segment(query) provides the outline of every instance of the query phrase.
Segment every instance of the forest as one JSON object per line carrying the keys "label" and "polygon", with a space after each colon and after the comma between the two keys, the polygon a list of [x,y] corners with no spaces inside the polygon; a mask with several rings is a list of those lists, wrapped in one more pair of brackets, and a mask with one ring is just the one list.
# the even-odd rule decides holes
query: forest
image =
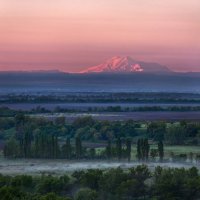
{"label": "forest", "polygon": [[[191,166],[195,166],[194,162],[198,165],[200,161],[200,152],[193,147],[199,147],[200,135],[200,123],[188,121],[164,122],[138,122],[130,120],[124,121],[101,121],[95,120],[91,117],[86,117],[78,118],[72,122],[67,122],[64,117],[57,117],[54,121],[43,118],[34,118],[22,113],[18,113],[13,117],[6,117],[0,118],[0,137],[3,159],[50,159],[56,161],[60,158],[66,162],[77,161],[90,161],[119,162],[124,163],[138,161],[139,165],[135,167],[124,168],[90,169],[67,172],[61,175],[50,173],[42,173],[39,175],[17,174],[11,175],[0,175],[0,199],[5,200],[103,200],[139,200],[143,199],[150,200],[195,200],[200,198],[200,177],[198,168]],[[179,168],[161,167],[149,168],[146,164],[151,163],[180,162],[191,162],[190,168]],[[178,148],[179,146],[184,149],[182,152],[173,152],[174,147]],[[192,145],[191,151],[186,151],[188,145]]]}
{"label": "forest", "polygon": [[197,169],[193,167],[189,169],[180,168],[182,169],[172,168],[165,169],[157,166],[154,171],[150,171],[147,166],[143,165],[138,166],[127,170],[123,170],[120,168],[113,168],[108,170],[92,169],[84,171],[75,171],[71,174],[67,174],[60,176],[44,175],[35,177],[26,175],[8,176],[0,175],[0,194],[1,200],[58,200],[138,200],[142,199],[151,200],[195,200],[200,198],[200,176]]}
{"label": "forest", "polygon": [[[6,158],[44,158],[51,159],[100,159],[123,160],[140,160],[141,153],[151,160],[162,160],[164,156],[162,152],[164,152],[163,148],[167,147],[170,145],[188,146],[189,145],[198,146],[200,142],[200,123],[196,122],[188,122],[184,121],[168,123],[170,122],[135,122],[131,120],[125,121],[99,121],[89,117],[78,118],[74,121],[70,123],[66,121],[64,117],[57,117],[54,121],[50,121],[44,118],[32,118],[21,113],[12,118],[0,118],[0,139],[4,145],[3,146],[3,153]],[[186,160],[188,157],[191,160],[195,159],[199,162],[200,153],[196,152],[183,152],[178,154],[172,151],[167,154],[164,159],[177,159]]]}

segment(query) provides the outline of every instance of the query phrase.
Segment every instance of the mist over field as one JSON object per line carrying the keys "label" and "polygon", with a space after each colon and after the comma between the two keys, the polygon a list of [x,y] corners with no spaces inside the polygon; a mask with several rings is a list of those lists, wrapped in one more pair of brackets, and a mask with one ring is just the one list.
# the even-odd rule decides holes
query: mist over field
{"label": "mist over field", "polygon": [[184,168],[188,169],[192,167],[192,166],[196,166],[199,170],[200,166],[197,164],[174,162],[163,162],[165,163],[157,162],[152,162],[147,163],[137,162],[133,162],[129,163],[124,161],[123,162],[113,161],[112,162],[108,161],[97,161],[99,160],[93,161],[81,161],[51,160],[44,160],[28,159],[30,160],[22,159],[20,160],[18,159],[14,160],[0,160],[4,162],[0,165],[0,173],[10,175],[22,174],[35,175],[48,174],[57,175],[61,175],[65,173],[72,173],[75,171],[87,170],[92,169],[96,169],[107,170],[112,168],[116,168],[129,169],[129,168],[138,166],[144,164],[148,166],[150,170],[154,170],[155,168],[159,166],[165,168]]}

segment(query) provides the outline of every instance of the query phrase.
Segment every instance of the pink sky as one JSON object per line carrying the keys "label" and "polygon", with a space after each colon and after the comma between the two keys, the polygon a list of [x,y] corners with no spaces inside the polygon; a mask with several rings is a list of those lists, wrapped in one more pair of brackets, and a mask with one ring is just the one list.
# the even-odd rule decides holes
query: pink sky
{"label": "pink sky", "polygon": [[200,71],[200,0],[83,0],[0,0],[0,70],[37,70],[58,69],[64,71],[76,72],[88,67],[101,63],[108,58],[117,55],[129,55],[135,59],[158,62],[166,65],[173,70],[184,71]]}

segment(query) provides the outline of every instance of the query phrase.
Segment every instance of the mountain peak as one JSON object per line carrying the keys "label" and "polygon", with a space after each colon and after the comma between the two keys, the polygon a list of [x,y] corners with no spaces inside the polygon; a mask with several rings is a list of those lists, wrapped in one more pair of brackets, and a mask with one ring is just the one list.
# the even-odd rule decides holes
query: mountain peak
{"label": "mountain peak", "polygon": [[170,72],[170,70],[166,67],[162,65],[155,63],[151,63],[147,62],[139,61],[133,59],[129,56],[115,56],[107,60],[103,63],[99,65],[87,68],[86,70],[81,71],[81,73],[100,73],[105,72],[103,73],[109,72],[107,73],[114,72],[120,72],[124,73],[133,72]]}

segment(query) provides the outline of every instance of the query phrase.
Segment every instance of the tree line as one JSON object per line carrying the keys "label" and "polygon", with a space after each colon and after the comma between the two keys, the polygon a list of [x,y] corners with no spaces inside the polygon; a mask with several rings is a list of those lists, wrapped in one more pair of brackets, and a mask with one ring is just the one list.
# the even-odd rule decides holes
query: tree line
{"label": "tree line", "polygon": [[[0,118],[0,139],[5,140],[9,137],[15,133],[19,138],[21,134],[25,134],[25,130],[32,132],[33,136],[35,135],[35,132],[44,132],[50,134],[57,135],[58,137],[76,139],[74,138],[79,137],[85,141],[94,141],[98,142],[101,141],[116,140],[120,137],[121,138],[132,138],[135,142],[138,137],[147,138],[154,141],[154,142],[163,141],[167,144],[174,145],[196,145],[200,144],[200,122],[188,122],[184,121],[169,123],[171,122],[135,122],[131,120],[123,121],[101,121],[95,120],[90,117],[83,117],[75,119],[74,121],[70,123],[66,121],[65,117],[57,117],[52,121],[45,118],[33,118],[26,116],[22,113],[15,115],[15,118]],[[12,133],[7,136],[7,132]]]}
{"label": "tree line", "polygon": [[[119,161],[126,159],[130,162],[132,155],[132,142],[131,138],[121,139],[123,138],[118,138],[114,143],[108,140],[106,147],[102,147],[100,152],[96,153],[96,148],[92,147],[85,147],[80,137],[76,137],[73,141],[68,137],[65,142],[60,141],[57,135],[47,133],[38,131],[34,135],[27,129],[22,130],[20,127],[20,134],[15,137],[10,138],[7,142],[4,147],[4,156],[7,158],[32,158],[61,159],[115,159]],[[153,150],[157,152],[155,156],[159,156],[161,162],[163,160],[164,152],[163,146],[163,142],[161,140],[158,144],[158,148],[150,150],[148,139],[139,139],[137,143],[137,157],[138,161],[148,161],[149,155]]]}

